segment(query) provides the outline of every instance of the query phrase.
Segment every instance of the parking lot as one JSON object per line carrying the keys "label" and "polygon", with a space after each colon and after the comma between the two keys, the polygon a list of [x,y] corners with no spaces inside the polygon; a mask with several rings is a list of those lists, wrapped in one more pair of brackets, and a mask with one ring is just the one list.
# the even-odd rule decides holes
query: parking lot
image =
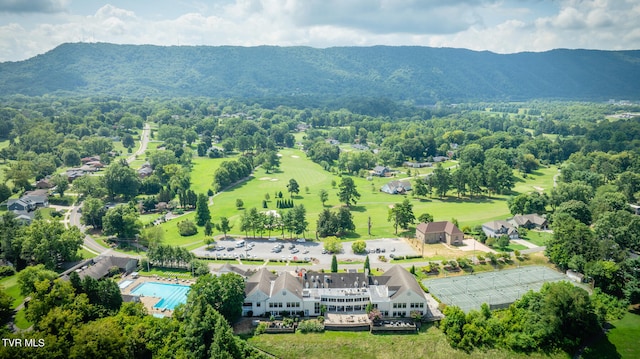
{"label": "parking lot", "polygon": [[[197,256],[224,259],[246,258],[270,260],[274,261],[309,260],[317,264],[330,266],[332,255],[324,252],[323,243],[309,240],[285,240],[273,238],[266,239],[233,239],[219,240],[208,248],[204,246],[192,251]],[[367,248],[370,252],[370,264],[380,263],[379,256],[384,256],[388,259],[392,256],[414,255],[418,254],[408,243],[401,239],[393,238],[366,240]],[[352,242],[343,242],[343,251],[337,254],[338,261],[343,262],[348,261],[361,262],[365,261],[365,254],[354,254],[351,248]]]}

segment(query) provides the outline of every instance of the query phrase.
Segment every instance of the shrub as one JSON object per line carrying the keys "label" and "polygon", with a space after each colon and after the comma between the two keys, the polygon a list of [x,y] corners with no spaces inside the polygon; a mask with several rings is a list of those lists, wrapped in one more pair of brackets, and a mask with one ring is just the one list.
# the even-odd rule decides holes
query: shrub
{"label": "shrub", "polygon": [[324,331],[324,326],[320,320],[307,320],[303,321],[298,324],[298,328],[297,330],[302,333],[308,333],[313,332],[320,333]]}
{"label": "shrub", "polygon": [[65,197],[51,197],[48,199],[49,203],[53,205],[68,206],[72,205],[74,201],[74,197],[63,196]]}
{"label": "shrub", "polygon": [[256,328],[255,330],[255,334],[258,335],[265,333],[266,330],[268,326],[269,325],[265,322],[260,322]]}
{"label": "shrub", "polygon": [[185,221],[179,221],[177,225],[179,230],[179,234],[182,236],[188,236],[195,235],[198,231],[196,225],[193,221],[187,220],[183,220]]}
{"label": "shrub", "polygon": [[358,240],[352,243],[352,251],[356,254],[362,254],[366,252],[366,242],[363,240]]}
{"label": "shrub", "polygon": [[6,277],[11,276],[15,274],[15,270],[10,266],[0,266],[0,277]]}

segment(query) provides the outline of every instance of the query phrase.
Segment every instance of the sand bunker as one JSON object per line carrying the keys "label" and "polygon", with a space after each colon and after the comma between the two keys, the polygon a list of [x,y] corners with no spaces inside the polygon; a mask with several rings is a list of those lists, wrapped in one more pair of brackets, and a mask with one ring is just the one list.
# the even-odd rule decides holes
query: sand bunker
{"label": "sand bunker", "polygon": [[273,180],[269,177],[262,177],[260,178],[259,179],[259,180],[264,181],[269,180]]}
{"label": "sand bunker", "polygon": [[270,181],[278,181],[278,179],[277,178],[274,178],[270,179]]}
{"label": "sand bunker", "polygon": [[293,155],[290,157],[295,158],[300,158],[300,157],[296,155]]}

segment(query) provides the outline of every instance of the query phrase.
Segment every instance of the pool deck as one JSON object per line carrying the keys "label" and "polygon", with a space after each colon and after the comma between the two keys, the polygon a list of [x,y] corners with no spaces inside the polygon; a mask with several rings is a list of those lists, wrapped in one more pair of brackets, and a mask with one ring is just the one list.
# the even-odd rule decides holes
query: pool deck
{"label": "pool deck", "polygon": [[[121,281],[128,280],[132,280],[133,282],[123,289],[121,289],[121,294],[126,295],[132,294],[130,292],[141,284],[148,282],[152,282],[168,284],[177,284],[189,286],[195,283],[195,280],[170,278],[159,276],[139,276],[135,278],[130,276],[123,277]],[[149,315],[158,314],[168,317],[172,316],[174,310],[166,309],[158,309],[153,307],[162,299],[160,297],[144,296],[139,296],[141,302],[147,310]]]}

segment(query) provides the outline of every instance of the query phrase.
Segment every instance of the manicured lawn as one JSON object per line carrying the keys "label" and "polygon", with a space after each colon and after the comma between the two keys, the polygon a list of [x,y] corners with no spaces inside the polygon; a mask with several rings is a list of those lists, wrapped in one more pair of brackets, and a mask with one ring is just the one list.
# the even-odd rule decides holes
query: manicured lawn
{"label": "manicured lawn", "polygon": [[97,256],[96,254],[87,250],[83,248],[81,248],[78,253],[82,258],[83,259],[87,259],[92,258]]}
{"label": "manicured lawn", "polygon": [[640,358],[640,347],[638,343],[640,336],[640,313],[637,309],[635,313],[631,312],[627,313],[622,319],[612,323],[613,327],[608,333],[606,337],[604,337],[586,350],[583,356],[585,358],[620,358],[625,359]]}
{"label": "manicured lawn", "polygon": [[194,157],[192,161],[191,182],[191,188],[197,193],[201,193],[206,194],[208,190],[212,188],[213,174],[223,161],[233,161],[237,159],[233,157],[219,158],[198,157]]}
{"label": "manicured lawn", "polygon": [[429,326],[418,334],[406,334],[402,335],[386,334],[371,334],[367,332],[328,332],[317,334],[264,334],[247,339],[248,343],[279,358],[357,358],[361,359],[372,358],[444,358],[448,359],[457,358],[486,358],[497,359],[526,358],[530,359],[543,358],[547,359],[558,358],[569,358],[565,353],[547,354],[539,354],[535,353],[530,355],[519,354],[503,350],[476,351],[469,353],[452,349],[443,334],[433,326]]}
{"label": "manicured lawn", "polygon": [[191,272],[184,269],[167,268],[159,267],[151,267],[149,272],[145,267],[138,273],[142,276],[155,276],[155,275],[167,277],[168,276],[174,277],[177,276],[181,278],[192,278]]}
{"label": "manicured lawn", "polygon": [[553,237],[553,234],[548,232],[533,231],[529,231],[526,236],[521,239],[523,239],[527,240],[534,244],[538,246],[545,246],[547,241]]}
{"label": "manicured lawn", "polygon": [[0,281],[0,285],[4,288],[4,292],[11,296],[14,299],[12,303],[12,308],[16,308],[23,301],[24,297],[20,293],[19,285],[17,281],[18,277],[18,273],[14,275],[9,277],[4,278]]}
{"label": "manicured lawn", "polygon": [[[338,185],[342,178],[324,170],[318,165],[309,160],[302,151],[294,149],[283,149],[278,152],[282,155],[280,169],[275,172],[267,173],[262,169],[257,169],[252,178],[214,197],[214,204],[210,207],[213,222],[217,222],[222,215],[228,217],[234,226],[230,234],[244,234],[239,231],[241,215],[244,211],[235,207],[235,199],[243,199],[245,209],[256,208],[263,210],[262,202],[265,198],[265,194],[269,194],[268,210],[276,209],[276,193],[283,192],[283,198],[290,198],[286,186],[292,177],[299,183],[300,193],[294,196],[294,204],[303,204],[307,212],[308,230],[304,237],[313,238],[319,213],[325,208],[337,208],[342,205],[337,198],[338,188],[330,186],[333,179]],[[452,190],[450,196],[442,199],[436,198],[414,198],[410,195],[405,197],[410,199],[416,216],[426,212],[431,213],[436,220],[450,220],[455,217],[461,226],[474,226],[491,220],[504,219],[511,216],[506,203],[508,196],[504,195],[499,196],[458,199]],[[386,183],[393,179],[375,177],[370,180],[358,177],[352,177],[362,198],[351,208],[357,231],[347,239],[370,238],[367,232],[367,220],[372,218],[371,238],[397,237],[391,224],[387,221],[389,206],[403,201],[405,196],[382,193],[378,190]],[[192,173],[192,188],[200,194],[210,188],[213,171],[224,159],[195,158]],[[538,188],[550,189],[557,169],[554,167],[541,169],[523,179],[517,172],[516,191],[530,192]],[[191,213],[161,225],[165,230],[165,243],[175,245],[183,245],[204,240],[203,230],[194,236],[183,238],[178,235],[176,224],[178,220],[193,219],[195,214]],[[322,188],[329,192],[329,199],[323,207],[317,195]],[[422,175],[431,169],[420,169]],[[455,167],[454,161],[447,164]],[[413,233],[414,228],[410,228],[408,233]],[[270,233],[276,236],[280,233]]]}
{"label": "manicured lawn", "polygon": [[156,213],[150,213],[152,214],[148,214],[140,215],[139,219],[142,224],[145,225],[151,223],[158,218],[162,216],[162,214]]}
{"label": "manicured lawn", "polygon": [[23,329],[27,329],[32,326],[32,322],[31,324],[26,318],[25,315],[25,311],[24,309],[17,312],[15,318],[15,324],[18,328]]}

